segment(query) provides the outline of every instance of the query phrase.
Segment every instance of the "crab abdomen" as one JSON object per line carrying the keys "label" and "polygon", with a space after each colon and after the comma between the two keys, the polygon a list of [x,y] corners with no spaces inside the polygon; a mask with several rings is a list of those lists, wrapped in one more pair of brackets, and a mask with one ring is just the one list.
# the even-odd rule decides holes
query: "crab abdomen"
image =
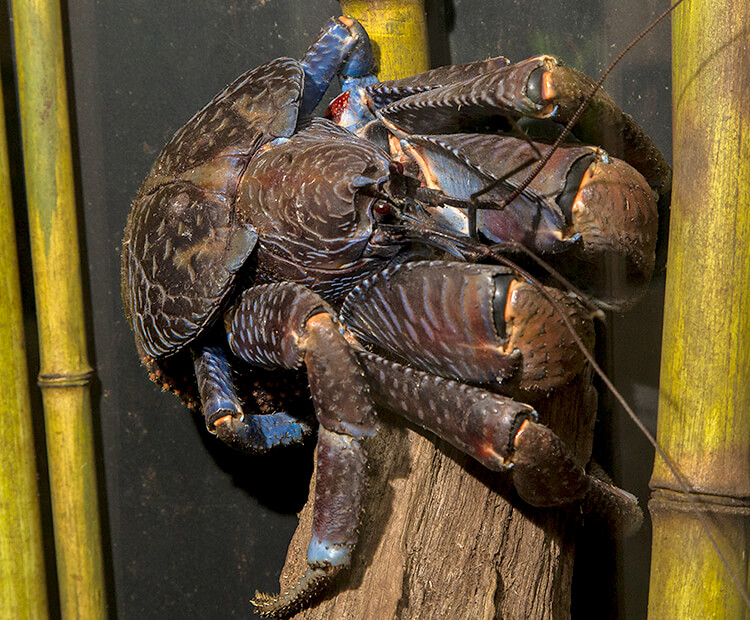
{"label": "crab abdomen", "polygon": [[252,157],[262,145],[276,138],[290,136],[295,128],[304,79],[303,69],[297,61],[281,58],[245,73],[214,98],[175,134],[159,155],[133,204],[123,239],[122,277],[123,302],[141,355],[157,358],[172,354],[194,339],[215,317],[239,270],[258,240],[254,228],[235,208],[237,186]]}

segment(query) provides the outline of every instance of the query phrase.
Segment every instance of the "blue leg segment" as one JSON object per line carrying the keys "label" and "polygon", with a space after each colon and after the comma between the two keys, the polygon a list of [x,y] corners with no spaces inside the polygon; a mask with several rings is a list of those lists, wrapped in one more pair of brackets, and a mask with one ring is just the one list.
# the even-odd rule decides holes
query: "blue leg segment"
{"label": "blue leg segment", "polygon": [[265,415],[245,415],[233,384],[230,367],[225,352],[221,346],[205,346],[196,354],[194,362],[195,373],[201,397],[203,414],[209,431],[216,434],[222,441],[237,449],[254,453],[263,453],[274,447],[299,443],[311,432],[311,428],[306,424],[284,412],[278,412]]}
{"label": "blue leg segment", "polygon": [[373,74],[374,68],[374,60],[368,34],[358,22],[346,18],[330,19],[317,39],[307,51],[301,62],[305,72],[305,84],[303,100],[300,109],[300,116],[309,116],[321,100],[331,82],[336,75],[340,75],[343,90],[347,90],[353,85],[365,85],[377,82]]}

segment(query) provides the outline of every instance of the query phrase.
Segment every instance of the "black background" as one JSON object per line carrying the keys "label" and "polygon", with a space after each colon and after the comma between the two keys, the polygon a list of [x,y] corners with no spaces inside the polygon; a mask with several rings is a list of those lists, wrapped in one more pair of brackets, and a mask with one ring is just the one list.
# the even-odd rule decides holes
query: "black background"
{"label": "black background", "polygon": [[[273,592],[312,470],[309,447],[255,458],[235,455],[218,444],[173,396],[158,392],[141,369],[121,306],[119,284],[120,242],[130,202],[163,144],[197,110],[239,73],[280,55],[300,57],[327,18],[341,11],[334,0],[164,1],[68,0],[65,17],[84,259],[91,360],[97,371],[93,395],[102,488],[111,615],[121,618],[189,617],[220,618],[250,615],[249,596],[257,589]],[[557,54],[570,64],[597,77],[614,57],[667,3],[621,2],[429,0],[428,11],[433,65],[467,61],[503,54],[515,60],[541,52]],[[593,607],[601,617],[644,618],[648,583],[650,527],[622,546],[596,540],[582,553],[575,590],[574,617]],[[610,333],[601,348],[615,382],[650,427],[655,427],[663,278],[658,278],[646,300],[625,317],[609,317]],[[669,49],[669,26],[663,25],[628,55],[607,81],[606,90],[647,129],[667,155],[671,140]],[[597,456],[615,475],[617,482],[646,501],[653,451],[607,395],[602,398]],[[0,48],[12,154],[16,159],[14,192],[20,206],[22,193],[10,54],[9,3],[2,1]],[[35,370],[33,303],[24,211],[19,205],[17,216],[32,376]]]}

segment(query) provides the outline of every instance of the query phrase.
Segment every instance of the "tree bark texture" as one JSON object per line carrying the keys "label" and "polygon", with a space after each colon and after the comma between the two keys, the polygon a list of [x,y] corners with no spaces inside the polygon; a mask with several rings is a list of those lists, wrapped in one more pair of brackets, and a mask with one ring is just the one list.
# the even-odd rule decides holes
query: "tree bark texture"
{"label": "tree bark texture", "polygon": [[[525,504],[513,493],[510,475],[492,472],[443,441],[407,425],[396,415],[384,414],[382,431],[368,444],[369,484],[359,541],[351,568],[340,573],[323,599],[295,617],[301,619],[411,619],[444,618],[562,619],[570,617],[570,585],[572,581],[576,510],[535,509]],[[534,403],[542,421],[550,425],[567,442],[582,465],[590,458],[597,399],[587,374],[575,383]],[[281,577],[282,591],[302,574],[311,527],[313,487],[302,514]]]}

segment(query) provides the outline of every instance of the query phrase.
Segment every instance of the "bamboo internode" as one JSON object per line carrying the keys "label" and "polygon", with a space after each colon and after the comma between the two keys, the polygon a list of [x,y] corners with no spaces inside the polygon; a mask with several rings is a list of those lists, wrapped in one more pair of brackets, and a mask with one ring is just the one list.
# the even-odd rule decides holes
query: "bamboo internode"
{"label": "bamboo internode", "polygon": [[[716,541],[741,584],[747,589],[750,521],[750,257],[750,104],[749,1],[684,4],[675,11],[673,22],[674,183],[668,259],[659,410],[658,442],[690,485]],[[750,612],[738,586],[721,561],[680,487],[661,459],[657,458],[651,483],[654,492],[650,507],[654,523],[649,618],[750,618]]]}
{"label": "bamboo internode", "polygon": [[426,20],[423,0],[400,0],[396,2],[389,0],[340,0],[343,14],[355,17],[365,28],[372,40],[378,66],[378,77],[382,80],[388,80],[415,74],[429,69],[429,58]]}
{"label": "bamboo internode", "polygon": [[73,169],[69,124],[60,8],[58,3],[50,1],[28,2],[17,0],[12,2],[24,157],[40,352],[40,385],[43,397],[58,576],[63,618],[103,618],[106,614],[95,461],[89,388],[91,369],[87,359]]}
{"label": "bamboo internode", "polygon": [[3,450],[0,467],[0,616],[11,618],[45,618],[48,614],[40,510],[36,475],[37,475],[24,337],[20,281],[17,260],[13,210],[2,91],[0,91],[0,310],[3,318],[0,322],[0,392],[3,399],[3,421],[0,425],[0,444]]}

